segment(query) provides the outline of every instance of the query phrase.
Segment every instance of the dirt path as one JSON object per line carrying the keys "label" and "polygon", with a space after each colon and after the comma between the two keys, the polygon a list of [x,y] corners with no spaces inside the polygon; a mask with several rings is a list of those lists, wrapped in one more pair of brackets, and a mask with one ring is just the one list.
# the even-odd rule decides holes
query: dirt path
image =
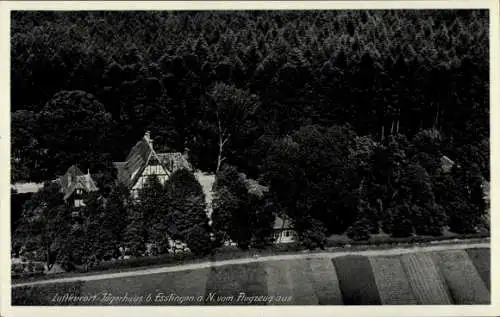
{"label": "dirt path", "polygon": [[474,248],[490,248],[490,242],[483,243],[473,243],[437,245],[432,246],[405,248],[398,248],[383,250],[374,250],[331,252],[309,253],[269,256],[264,256],[256,258],[250,258],[227,260],[215,262],[211,262],[197,263],[174,266],[146,269],[127,272],[109,273],[53,279],[23,283],[16,284],[12,285],[13,288],[22,286],[44,284],[80,281],[85,281],[109,279],[172,272],[191,270],[206,268],[217,266],[241,264],[256,262],[262,262],[276,260],[281,260],[307,258],[331,258],[349,255],[380,256],[384,256],[397,255],[418,252],[424,252],[450,250],[456,250]]}

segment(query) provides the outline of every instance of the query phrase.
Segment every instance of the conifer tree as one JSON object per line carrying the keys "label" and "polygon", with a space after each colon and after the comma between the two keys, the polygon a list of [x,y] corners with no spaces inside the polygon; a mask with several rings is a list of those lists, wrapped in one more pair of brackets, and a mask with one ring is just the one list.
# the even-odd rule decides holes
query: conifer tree
{"label": "conifer tree", "polygon": [[211,252],[211,244],[209,232],[208,219],[206,212],[206,206],[204,193],[200,184],[192,172],[186,169],[181,169],[174,172],[165,185],[166,199],[166,204],[168,212],[167,219],[167,230],[172,239],[179,240],[187,244],[187,247],[193,252],[197,254],[205,254]]}

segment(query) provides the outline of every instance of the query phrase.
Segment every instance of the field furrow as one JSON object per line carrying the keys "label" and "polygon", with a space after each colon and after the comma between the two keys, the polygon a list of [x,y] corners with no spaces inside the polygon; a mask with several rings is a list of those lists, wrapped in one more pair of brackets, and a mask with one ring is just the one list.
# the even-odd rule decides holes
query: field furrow
{"label": "field furrow", "polygon": [[[276,261],[270,261],[265,263],[265,268],[267,284],[268,295],[274,297],[278,296],[283,297],[293,296],[292,284],[289,271],[286,264],[287,260],[278,260]],[[277,301],[272,303],[274,305],[289,305],[293,303],[281,301]]]}
{"label": "field furrow", "polygon": [[339,285],[338,277],[332,262],[327,259],[307,259],[311,274],[311,279],[318,300],[318,304],[323,305],[343,305],[342,294]]}
{"label": "field furrow", "polygon": [[[198,296],[204,296],[205,290],[205,286],[209,272],[208,268],[203,270],[182,271],[175,273],[171,273],[155,274],[117,279],[99,280],[86,281],[82,287],[82,294],[90,295],[100,293],[106,293],[113,297],[125,296],[131,298],[138,298],[142,296],[145,300],[132,304],[161,305],[198,305],[204,303],[198,301]],[[114,302],[98,302],[93,304],[100,305],[106,304],[111,305],[131,305],[130,300],[119,299]],[[146,301],[145,297],[151,294],[151,301]],[[104,298],[104,295],[100,297]]]}
{"label": "field furrow", "polygon": [[240,279],[246,275],[245,266],[243,265],[236,265],[230,266],[211,267],[208,279],[206,283],[205,296],[205,305],[231,305],[242,304],[237,302],[236,299],[242,290],[243,286]]}
{"label": "field furrow", "polygon": [[245,266],[245,275],[240,277],[240,282],[242,286],[241,292],[245,294],[236,299],[239,301],[243,301],[246,305],[247,304],[267,305],[267,302],[262,300],[253,300],[252,298],[267,296],[268,294],[266,278],[266,274],[263,263],[250,263]]}
{"label": "field furrow", "polygon": [[443,281],[443,279],[440,275],[438,269],[432,259],[431,255],[426,253],[419,254],[407,254],[401,256],[401,261],[406,272],[411,289],[419,304],[430,305],[448,305],[452,304],[447,288]]}
{"label": "field furrow", "polygon": [[490,304],[490,294],[471,260],[466,252],[461,250],[448,250],[450,251],[433,252],[432,255],[447,283],[450,293],[455,304],[463,305],[472,304]]}
{"label": "field furrow", "polygon": [[491,272],[490,253],[490,249],[484,248],[474,248],[472,249],[467,249],[467,252],[488,290],[491,291]]}
{"label": "field furrow", "polygon": [[364,256],[353,256],[355,255],[333,258],[333,262],[336,270],[343,299],[344,305],[380,305],[381,303],[376,283],[373,274],[370,261]]}
{"label": "field furrow", "polygon": [[291,260],[287,261],[286,265],[289,272],[289,277],[291,280],[292,288],[293,304],[298,305],[317,305],[319,301],[315,293],[313,283],[311,279],[311,271],[307,262],[306,259],[299,259],[295,260]]}
{"label": "field furrow", "polygon": [[379,256],[377,257],[371,257],[370,261],[381,300],[382,304],[389,305],[414,305],[418,303],[412,291],[406,274],[403,268],[400,260],[398,256],[383,257]]}

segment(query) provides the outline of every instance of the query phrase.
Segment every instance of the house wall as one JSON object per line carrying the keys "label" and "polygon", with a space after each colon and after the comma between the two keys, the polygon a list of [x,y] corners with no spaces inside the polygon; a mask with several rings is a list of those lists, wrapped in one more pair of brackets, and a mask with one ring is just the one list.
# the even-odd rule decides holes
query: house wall
{"label": "house wall", "polygon": [[161,165],[148,165],[144,170],[143,172],[136,183],[132,188],[131,192],[133,199],[137,199],[139,195],[139,190],[143,188],[147,180],[148,176],[152,175],[156,175],[158,179],[162,185],[165,183],[168,178],[167,174]]}
{"label": "house wall", "polygon": [[76,188],[76,192],[74,196],[74,206],[77,207],[81,207],[85,206],[84,202],[83,201],[83,190],[78,188],[77,190]]}
{"label": "house wall", "polygon": [[290,229],[277,229],[279,230],[275,230],[274,235],[275,243],[290,243],[296,241],[296,232]]}

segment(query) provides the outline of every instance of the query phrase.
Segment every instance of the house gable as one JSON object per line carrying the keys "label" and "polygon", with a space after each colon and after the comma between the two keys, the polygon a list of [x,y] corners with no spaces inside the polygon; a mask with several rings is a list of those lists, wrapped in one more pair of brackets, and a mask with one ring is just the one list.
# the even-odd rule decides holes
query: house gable
{"label": "house gable", "polygon": [[169,171],[160,163],[153,153],[151,153],[148,159],[143,166],[139,167],[131,176],[132,180],[131,185],[132,194],[133,198],[138,198],[138,191],[143,188],[149,176],[153,175],[157,177],[162,186],[166,181],[170,175]]}
{"label": "house gable", "polygon": [[152,141],[148,131],[143,138],[135,144],[129,153],[125,162],[115,162],[113,163],[117,171],[117,181],[128,187],[132,192],[133,197],[138,198],[138,190],[143,187],[148,176],[152,175],[156,175],[162,184],[169,178],[173,171],[183,168],[192,169],[187,159],[183,154],[178,152],[170,153],[156,153],[153,147]]}
{"label": "house gable", "polygon": [[83,206],[83,201],[81,198],[84,192],[85,193],[98,191],[98,189],[95,182],[92,178],[89,172],[85,175],[76,165],[72,165],[68,170],[63,176],[59,177],[57,181],[61,187],[61,191],[64,195],[63,197],[65,201],[75,201],[75,207]]}

